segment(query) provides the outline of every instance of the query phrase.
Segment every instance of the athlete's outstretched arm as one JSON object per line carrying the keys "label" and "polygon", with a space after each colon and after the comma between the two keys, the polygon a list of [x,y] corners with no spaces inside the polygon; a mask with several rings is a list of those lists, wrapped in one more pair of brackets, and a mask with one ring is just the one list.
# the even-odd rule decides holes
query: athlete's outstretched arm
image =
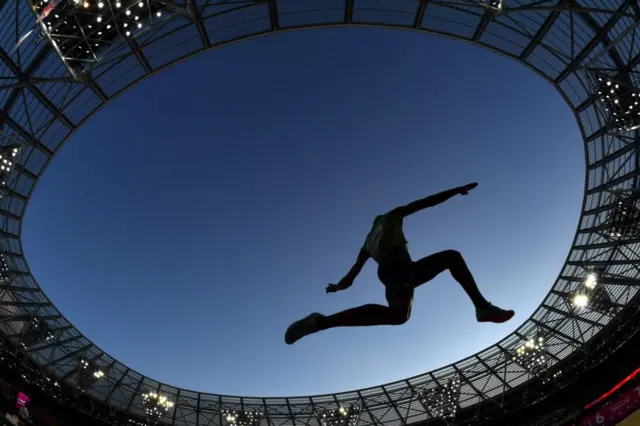
{"label": "athlete's outstretched arm", "polygon": [[422,210],[442,203],[454,196],[459,194],[463,195],[467,195],[468,192],[476,187],[478,183],[472,183],[470,184],[450,189],[415,201],[404,206],[397,207],[389,212],[391,214],[396,214],[405,217]]}
{"label": "athlete's outstretched arm", "polygon": [[353,282],[364,266],[370,256],[364,248],[360,250],[356,261],[347,274],[342,278],[338,284],[330,284],[326,289],[327,293],[334,292],[345,289],[351,286]]}

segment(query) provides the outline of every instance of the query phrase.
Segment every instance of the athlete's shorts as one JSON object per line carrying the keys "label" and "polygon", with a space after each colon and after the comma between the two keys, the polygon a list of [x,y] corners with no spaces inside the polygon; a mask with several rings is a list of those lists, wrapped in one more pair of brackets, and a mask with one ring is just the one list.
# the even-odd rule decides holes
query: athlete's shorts
{"label": "athlete's shorts", "polygon": [[410,307],[414,291],[414,264],[408,254],[402,254],[388,262],[379,265],[378,272],[378,277],[386,289],[385,292],[386,299],[391,308],[397,307],[402,308]]}

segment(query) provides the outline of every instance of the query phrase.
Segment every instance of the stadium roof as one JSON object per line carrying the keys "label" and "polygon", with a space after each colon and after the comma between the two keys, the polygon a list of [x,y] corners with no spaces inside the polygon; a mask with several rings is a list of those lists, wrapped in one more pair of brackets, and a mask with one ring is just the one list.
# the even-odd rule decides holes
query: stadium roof
{"label": "stadium roof", "polygon": [[[164,422],[177,425],[355,425],[397,425],[421,422],[437,417],[449,422],[458,411],[480,404],[535,380],[548,380],[560,374],[571,354],[590,351],[589,342],[610,324],[634,307],[640,285],[639,199],[628,191],[640,187],[639,144],[640,7],[635,0],[503,0],[222,0],[35,0],[0,0],[0,184],[1,188],[0,329],[48,373],[121,410],[143,417],[149,407],[149,393],[164,396],[175,405],[162,414]],[[523,63],[555,87],[575,115],[585,146],[585,190],[580,221],[565,264],[538,309],[516,331],[490,347],[446,367],[385,385],[328,395],[284,398],[231,397],[182,389],[153,380],[115,360],[74,327],[51,302],[30,272],[21,244],[22,220],[35,186],[61,145],[106,103],[141,80],[181,60],[216,47],[262,35],[313,27],[319,28],[345,25],[407,29],[471,42]],[[46,287],[47,277],[38,277]]]}

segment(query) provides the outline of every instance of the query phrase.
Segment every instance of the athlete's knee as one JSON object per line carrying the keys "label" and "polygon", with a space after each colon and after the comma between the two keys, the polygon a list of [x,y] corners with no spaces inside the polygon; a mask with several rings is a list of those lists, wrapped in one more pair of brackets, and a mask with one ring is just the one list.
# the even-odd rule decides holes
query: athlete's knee
{"label": "athlete's knee", "polygon": [[400,325],[404,324],[409,321],[411,314],[411,303],[408,306],[400,308],[395,308],[391,310],[391,325]]}
{"label": "athlete's knee", "polygon": [[454,264],[458,264],[462,262],[464,262],[463,258],[460,252],[456,250],[446,250],[444,253],[449,262],[450,262]]}

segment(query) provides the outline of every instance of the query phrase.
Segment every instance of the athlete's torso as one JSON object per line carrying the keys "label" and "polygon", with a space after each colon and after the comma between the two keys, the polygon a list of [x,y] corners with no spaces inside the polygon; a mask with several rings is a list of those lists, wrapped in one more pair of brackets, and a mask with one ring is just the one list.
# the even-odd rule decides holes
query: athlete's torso
{"label": "athlete's torso", "polygon": [[399,260],[410,259],[407,250],[407,241],[403,232],[403,217],[391,214],[377,216],[374,221],[373,226],[366,238],[364,248],[369,255],[381,265],[389,263],[394,263]]}

